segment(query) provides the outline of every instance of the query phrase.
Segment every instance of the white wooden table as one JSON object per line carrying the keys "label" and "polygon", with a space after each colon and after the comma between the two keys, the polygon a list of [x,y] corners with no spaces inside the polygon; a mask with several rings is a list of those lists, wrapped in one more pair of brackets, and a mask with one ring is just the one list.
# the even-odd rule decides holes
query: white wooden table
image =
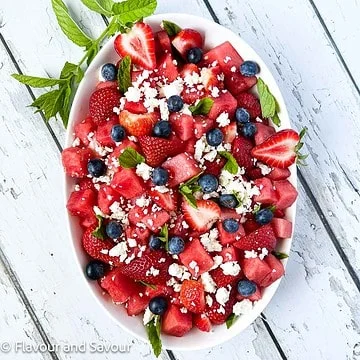
{"label": "white wooden table", "polygon": [[[360,354],[360,165],[360,49],[360,0],[181,0],[160,0],[157,12],[185,12],[211,18],[238,33],[261,55],[274,74],[286,100],[293,126],[299,129],[307,125],[309,131],[305,147],[309,155],[308,166],[299,169],[299,184],[300,194],[294,243],[285,279],[263,316],[239,336],[219,347],[197,352],[163,352],[162,359],[200,360],[225,359],[269,359],[360,360]],[[19,72],[43,76],[56,75],[66,59],[76,63],[82,52],[65,39],[58,27],[48,0],[1,0],[0,9],[0,300],[0,343],[8,342],[13,347],[7,355],[0,354],[0,359],[126,359],[153,358],[149,347],[126,333],[103,314],[79,277],[67,236],[62,187],[62,170],[58,159],[65,135],[61,124],[52,121],[47,126],[40,115],[26,107],[41,91],[32,91],[9,77],[10,73]],[[85,9],[79,0],[68,0],[72,13],[90,34],[99,35],[105,24],[101,17]],[[132,344],[129,353],[66,353],[64,344],[80,344],[84,342],[98,346]],[[51,349],[42,353],[15,351],[14,344],[23,342],[28,347],[47,344]]]}

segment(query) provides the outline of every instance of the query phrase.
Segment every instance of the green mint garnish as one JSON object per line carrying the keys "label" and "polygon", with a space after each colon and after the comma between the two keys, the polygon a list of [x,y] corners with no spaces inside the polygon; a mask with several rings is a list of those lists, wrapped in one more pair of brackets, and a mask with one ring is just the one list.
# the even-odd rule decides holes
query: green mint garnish
{"label": "green mint garnish", "polygon": [[98,220],[98,225],[96,229],[92,232],[92,235],[102,240],[104,240],[106,238],[105,231],[103,224],[103,217],[99,215],[96,216]]}
{"label": "green mint garnish", "polygon": [[195,105],[189,107],[189,109],[192,113],[194,115],[207,115],[210,111],[214,103],[214,100],[210,98],[203,98]]}
{"label": "green mint garnish", "polygon": [[170,36],[174,36],[178,34],[182,29],[176,24],[172,22],[165,20],[163,20],[161,26],[167,33]]}
{"label": "green mint garnish", "polygon": [[146,330],[150,344],[152,345],[153,351],[156,357],[160,355],[162,348],[162,344],[160,335],[161,329],[161,320],[159,315],[156,315],[150,322],[145,325]]}
{"label": "green mint garnish", "polygon": [[185,199],[192,207],[197,208],[197,202],[195,197],[193,194],[201,190],[201,188],[197,183],[198,180],[202,173],[199,174],[190,179],[179,187],[179,192],[182,194]]}
{"label": "green mint garnish", "polygon": [[126,168],[133,168],[137,165],[141,163],[145,162],[145,158],[136,151],[136,150],[131,147],[127,147],[124,151],[119,157],[119,163],[121,167]]}
{"label": "green mint garnish", "polygon": [[125,56],[121,61],[119,65],[118,76],[118,80],[119,90],[124,94],[132,84],[131,79],[131,60],[130,56]]}
{"label": "green mint garnish", "polygon": [[227,161],[223,169],[234,175],[235,175],[238,173],[239,167],[236,160],[230,152],[224,151],[219,151],[218,153],[223,157],[227,159]]}
{"label": "green mint garnish", "polygon": [[147,17],[153,14],[157,6],[157,0],[129,0],[115,3],[112,8],[112,12],[117,16],[119,21],[123,24],[133,23],[138,21],[143,18]]}
{"label": "green mint garnish", "polygon": [[169,235],[168,230],[168,226],[166,223],[161,229],[159,234],[158,237],[161,241],[165,243],[165,250],[168,250],[168,241]]}
{"label": "green mint garnish", "polygon": [[272,254],[277,258],[281,260],[282,259],[288,258],[290,256],[286,254],[285,253],[273,251]]}
{"label": "green mint garnish", "polygon": [[227,318],[226,323],[227,329],[229,329],[236,321],[239,317],[240,316],[238,316],[233,313]]}

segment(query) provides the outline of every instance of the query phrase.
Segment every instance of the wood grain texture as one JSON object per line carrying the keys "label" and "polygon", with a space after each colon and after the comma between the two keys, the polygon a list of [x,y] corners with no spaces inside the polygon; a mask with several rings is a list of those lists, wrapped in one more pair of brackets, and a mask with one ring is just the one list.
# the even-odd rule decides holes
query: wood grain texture
{"label": "wood grain texture", "polygon": [[[324,214],[331,228],[354,269],[360,275],[359,219],[360,205],[359,199],[360,175],[358,167],[360,156],[360,128],[358,117],[360,106],[360,99],[351,81],[336,57],[332,48],[309,2],[291,0],[284,2],[283,6],[274,6],[271,0],[257,1],[244,0],[240,10],[238,0],[227,0],[220,2],[212,0],[210,2],[221,23],[242,36],[258,53],[268,65],[275,77],[284,96],[293,126],[300,129],[306,125],[309,129],[304,151],[309,153],[308,165],[301,170]],[[314,66],[314,59],[321,59],[321,66]]]}

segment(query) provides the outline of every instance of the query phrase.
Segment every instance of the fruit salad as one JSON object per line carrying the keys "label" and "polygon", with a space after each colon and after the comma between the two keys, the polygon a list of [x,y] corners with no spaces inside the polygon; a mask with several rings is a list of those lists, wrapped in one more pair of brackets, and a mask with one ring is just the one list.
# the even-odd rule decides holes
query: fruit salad
{"label": "fruit salad", "polygon": [[141,22],[135,24],[130,31],[114,38],[114,47],[119,56],[119,62],[104,64],[99,70],[99,83],[89,99],[89,110],[75,126],[73,145],[62,152],[62,162],[67,175],[77,180],[66,205],[69,213],[78,219],[83,231],[80,241],[90,260],[84,270],[89,280],[96,281],[115,304],[125,307],[129,316],[141,316],[153,344],[154,333],[182,337],[191,330],[207,332],[225,323],[229,328],[238,317],[251,311],[254,303],[261,299],[263,290],[284,275],[282,259],[288,255],[276,251],[280,243],[292,236],[292,223],[286,219],[286,211],[297,199],[297,191],[289,180],[291,166],[299,156],[302,135],[290,129],[275,130],[280,123],[278,103],[261,77],[259,65],[250,59],[245,61],[231,43],[225,42],[209,49],[202,35],[195,29],[183,28],[164,20],[161,31],[154,32],[148,24]]}

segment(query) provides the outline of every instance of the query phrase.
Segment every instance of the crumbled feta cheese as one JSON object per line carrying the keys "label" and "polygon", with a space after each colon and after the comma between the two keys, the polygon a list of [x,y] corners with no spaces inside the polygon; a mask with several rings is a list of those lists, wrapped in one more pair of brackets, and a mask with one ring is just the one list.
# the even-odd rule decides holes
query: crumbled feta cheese
{"label": "crumbled feta cheese", "polygon": [[253,258],[257,258],[258,256],[257,252],[254,250],[250,250],[252,251],[245,250],[244,253],[244,257],[248,259]]}
{"label": "crumbled feta cheese", "polygon": [[114,113],[118,115],[120,114],[121,109],[118,107],[114,107],[113,110]]}
{"label": "crumbled feta cheese", "polygon": [[135,204],[140,207],[146,207],[150,205],[151,201],[150,199],[145,196],[141,196],[140,198],[136,199]]}
{"label": "crumbled feta cheese", "polygon": [[159,269],[157,269],[152,266],[151,266],[149,270],[147,270],[146,275],[147,276],[153,276],[155,277],[159,275],[160,273]]}
{"label": "crumbled feta cheese", "polygon": [[237,69],[236,66],[232,66],[234,67],[231,67],[230,71],[231,69],[231,72],[235,73]]}
{"label": "crumbled feta cheese", "polygon": [[220,92],[218,87],[213,87],[211,90],[211,96],[215,98],[219,97],[219,94]]}
{"label": "crumbled feta cheese", "polygon": [[169,84],[164,85],[160,90],[160,96],[163,96],[167,98],[167,99],[172,96],[175,95],[180,95],[184,88],[184,80],[179,77],[171,83]]}
{"label": "crumbled feta cheese", "polygon": [[261,172],[262,175],[265,176],[269,174],[270,172],[271,174],[272,169],[266,165],[262,163],[258,162],[257,163],[257,167],[260,168]]}
{"label": "crumbled feta cheese", "polygon": [[163,186],[156,186],[155,185],[154,190],[160,193],[166,193],[170,191],[170,189],[165,186],[161,185]]}
{"label": "crumbled feta cheese", "polygon": [[250,300],[246,299],[236,303],[233,307],[233,313],[238,316],[241,315],[245,315],[252,311],[253,305],[253,304]]}
{"label": "crumbled feta cheese", "polygon": [[230,56],[226,56],[223,61],[226,65],[229,61],[231,61],[231,57]]}
{"label": "crumbled feta cheese", "polygon": [[141,164],[137,164],[136,169],[136,174],[141,177],[146,181],[150,179],[153,170],[154,169],[145,163],[139,163]]}
{"label": "crumbled feta cheese", "polygon": [[181,307],[183,308],[180,308],[180,311],[183,313],[187,313],[188,311],[185,307]]}
{"label": "crumbled feta cheese", "polygon": [[262,248],[261,251],[261,252],[258,256],[260,260],[263,260],[268,254],[269,253],[267,249],[266,248]]}
{"label": "crumbled feta cheese", "polygon": [[111,248],[109,252],[109,256],[114,257],[119,257],[121,262],[122,262],[126,259],[127,255],[127,249],[128,251],[127,244],[125,241],[123,241],[119,243],[112,248]]}
{"label": "crumbled feta cheese", "polygon": [[77,183],[74,187],[74,191],[80,191],[80,185],[78,184]]}
{"label": "crumbled feta cheese", "polygon": [[221,265],[223,261],[223,257],[219,255],[215,255],[213,258],[214,264],[211,269],[212,270],[216,269],[217,268]]}
{"label": "crumbled feta cheese", "polygon": [[228,275],[237,276],[240,272],[241,269],[240,266],[237,261],[231,261],[221,264],[220,266],[223,271],[224,275]]}
{"label": "crumbled feta cheese", "polygon": [[216,297],[217,302],[221,305],[225,305],[228,300],[229,300],[230,292],[227,288],[223,287],[220,287],[216,292],[215,299]]}
{"label": "crumbled feta cheese", "polygon": [[72,145],[74,147],[76,147],[80,145],[80,139],[77,137],[76,137],[73,142]]}
{"label": "crumbled feta cheese", "polygon": [[93,209],[96,216],[100,216],[104,218],[108,217],[106,216],[108,215],[104,214],[98,206],[94,206]]}
{"label": "crumbled feta cheese", "polygon": [[213,304],[213,299],[210,295],[206,295],[206,303],[210,308]]}
{"label": "crumbled feta cheese", "polygon": [[223,112],[217,117],[216,121],[219,125],[219,127],[224,127],[230,124],[229,114],[227,112]]}
{"label": "crumbled feta cheese", "polygon": [[174,263],[169,266],[168,271],[169,275],[170,275],[177,278],[182,280],[182,281],[186,279],[190,279],[191,275],[188,271],[188,270],[185,266]]}
{"label": "crumbled feta cheese", "polygon": [[129,87],[127,91],[126,91],[124,95],[129,102],[139,102],[141,98],[141,92],[139,88],[132,86],[133,87]]}
{"label": "crumbled feta cheese", "polygon": [[219,233],[217,229],[215,228],[209,231],[209,232],[204,234],[200,236],[200,241],[207,251],[211,252],[216,251],[220,251],[222,250],[222,246],[220,242],[218,240]]}
{"label": "crumbled feta cheese", "polygon": [[202,283],[204,287],[205,292],[211,293],[215,293],[216,289],[216,283],[208,272],[206,272],[202,274],[200,278]]}
{"label": "crumbled feta cheese", "polygon": [[220,306],[217,310],[218,313],[221,314],[225,314],[225,308],[222,306]]}
{"label": "crumbled feta cheese", "polygon": [[155,316],[150,310],[148,306],[145,310],[143,318],[143,321],[144,325],[148,324],[154,317]]}
{"label": "crumbled feta cheese", "polygon": [[111,213],[110,218],[120,220],[124,225],[128,225],[128,213],[121,208],[121,204],[118,202],[114,202],[109,208],[109,209]]}
{"label": "crumbled feta cheese", "polygon": [[130,247],[132,248],[137,246],[137,241],[135,239],[131,238],[127,238],[127,240],[129,247]]}

